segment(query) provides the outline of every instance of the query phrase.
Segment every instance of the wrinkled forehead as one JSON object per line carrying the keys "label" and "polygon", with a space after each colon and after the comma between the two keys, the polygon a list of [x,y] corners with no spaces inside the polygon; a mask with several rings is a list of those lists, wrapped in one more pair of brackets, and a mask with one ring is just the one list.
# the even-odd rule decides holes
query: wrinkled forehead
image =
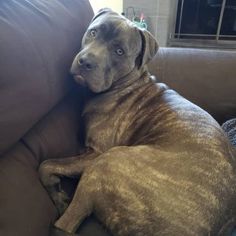
{"label": "wrinkled forehead", "polygon": [[113,41],[113,40],[120,41],[124,43],[130,44],[130,46],[136,46],[141,44],[141,37],[139,31],[135,25],[130,21],[124,17],[121,16],[117,14],[107,14],[100,16],[91,23],[88,29],[88,30],[95,29],[99,30],[100,33],[99,36],[100,39],[106,42]]}

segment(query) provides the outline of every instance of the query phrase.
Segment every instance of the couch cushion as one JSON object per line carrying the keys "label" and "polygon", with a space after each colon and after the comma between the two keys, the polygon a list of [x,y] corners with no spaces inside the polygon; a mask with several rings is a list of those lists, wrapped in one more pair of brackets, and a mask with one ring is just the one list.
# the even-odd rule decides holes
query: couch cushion
{"label": "couch cushion", "polygon": [[49,227],[48,226],[51,221],[55,220],[56,215],[56,211],[46,191],[41,184],[38,177],[37,168],[38,164],[30,151],[21,143],[19,143],[0,159],[0,184],[1,188],[0,201],[0,235],[9,236],[48,236]]}
{"label": "couch cushion", "polygon": [[[0,236],[49,236],[50,226],[55,221],[57,213],[55,208],[46,191],[40,182],[38,177],[38,163],[33,154],[25,145],[24,142],[18,142],[13,148],[0,158],[0,184],[1,188],[0,199]],[[84,221],[79,230],[79,236],[109,236],[110,234],[103,229],[103,228],[94,217],[90,217]],[[67,182],[71,187],[72,183]]]}
{"label": "couch cushion", "polygon": [[16,0],[14,1],[2,0],[0,6],[0,30],[1,34],[0,43],[0,53],[1,51],[0,63],[0,153],[4,152],[8,148],[15,143],[24,134],[46,113],[64,96],[71,86],[68,77],[68,73],[72,59],[80,47],[81,38],[91,19],[93,14],[90,4],[87,0],[52,0],[48,1],[42,0]]}
{"label": "couch cushion", "polygon": [[80,148],[83,141],[79,134],[82,134],[81,117],[82,103],[81,94],[83,88],[79,87],[70,91],[69,95],[65,97],[65,99],[56,106],[25,135],[21,139],[24,143],[32,152],[34,156],[39,163],[46,159],[53,158],[69,157],[70,156],[77,155],[81,150]]}

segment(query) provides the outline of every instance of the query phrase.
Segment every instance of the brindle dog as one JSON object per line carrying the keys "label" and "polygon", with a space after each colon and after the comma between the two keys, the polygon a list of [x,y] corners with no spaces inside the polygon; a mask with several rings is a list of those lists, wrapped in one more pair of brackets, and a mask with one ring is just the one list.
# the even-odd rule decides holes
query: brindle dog
{"label": "brindle dog", "polygon": [[71,203],[62,216],[56,221],[55,226],[67,235],[74,233],[84,219],[92,213],[110,230],[113,235],[128,236],[150,236],[159,235],[178,236],[229,235],[235,220],[235,201],[236,185],[234,161],[235,152],[219,125],[208,113],[179,95],[164,84],[156,83],[148,73],[146,65],[156,53],[158,48],[157,42],[149,32],[138,28],[125,18],[107,9],[99,12],[92,21],[82,40],[82,49],[74,59],[71,70],[76,81],[84,84],[96,94],[87,103],[83,112],[86,134],[86,147],[90,150],[82,155],[69,158],[45,161],[40,167],[40,178],[61,212],[65,206],[63,200],[65,193],[58,190],[57,186],[60,182],[60,176],[82,176]]}

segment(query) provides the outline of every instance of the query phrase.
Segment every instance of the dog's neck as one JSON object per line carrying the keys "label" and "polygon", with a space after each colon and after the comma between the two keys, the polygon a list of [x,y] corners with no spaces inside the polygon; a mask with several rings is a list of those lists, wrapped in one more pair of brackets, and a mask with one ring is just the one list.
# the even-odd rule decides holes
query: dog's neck
{"label": "dog's neck", "polygon": [[[126,143],[130,143],[133,133],[136,129],[124,132],[128,127],[132,127],[132,121],[137,111],[142,110],[142,117],[145,117],[148,112],[149,107],[146,102],[157,96],[168,88],[164,85],[155,83],[145,67],[141,70],[134,70],[123,78],[118,81],[107,91],[97,94],[86,102],[83,112],[83,118],[85,122],[86,132],[86,138],[85,145],[100,153],[104,152],[112,147]],[[144,109],[139,109],[140,103],[136,102],[141,99],[143,108]],[[158,106],[157,102],[154,103]]]}
{"label": "dog's neck", "polygon": [[[107,90],[103,92],[97,94],[89,91],[85,94],[87,94],[86,99],[88,104],[89,103],[94,100],[98,100],[102,101],[105,96],[104,102],[107,103],[111,103],[115,105],[115,101],[120,99],[121,98],[126,96],[132,92],[136,90],[141,88],[145,89],[145,87],[155,83],[157,82],[155,78],[156,77],[149,74],[147,67],[143,67],[140,69],[134,68],[131,72],[126,75],[113,83],[111,87]],[[110,96],[111,100],[106,99]]]}
{"label": "dog's neck", "polygon": [[[132,71],[122,78],[121,78],[113,83],[113,84],[108,90],[101,93],[95,94],[93,93],[87,96],[87,104],[94,104],[93,103],[97,104],[97,100],[99,100],[99,104],[110,104],[109,106],[105,105],[110,108],[116,106],[116,103],[120,103],[121,100],[123,100],[122,97],[125,97],[137,90],[145,90],[147,87],[152,86],[156,87],[157,80],[156,82],[155,76],[152,76],[148,71],[147,67],[143,67],[140,69],[134,68]],[[159,89],[156,90],[157,93],[161,92],[166,89],[166,86],[158,86]],[[91,106],[89,105],[89,106],[84,109],[86,110],[90,109],[89,110],[93,107],[93,109],[97,110],[98,106]],[[103,109],[104,111],[104,106]]]}
{"label": "dog's neck", "polygon": [[146,66],[139,69],[138,69],[135,67],[130,73],[116,81],[115,81],[109,90],[109,91],[113,91],[129,89],[134,89],[141,86],[149,81],[150,77],[150,75],[148,71]]}

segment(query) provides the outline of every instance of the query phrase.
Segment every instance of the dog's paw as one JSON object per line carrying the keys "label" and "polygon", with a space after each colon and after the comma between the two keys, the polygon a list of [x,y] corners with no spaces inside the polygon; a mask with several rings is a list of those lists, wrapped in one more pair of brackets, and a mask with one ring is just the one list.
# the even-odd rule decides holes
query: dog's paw
{"label": "dog's paw", "polygon": [[53,171],[53,169],[47,161],[46,161],[42,163],[39,168],[39,173],[40,179],[42,183],[45,187],[51,187],[60,184],[61,180],[60,179]]}
{"label": "dog's paw", "polygon": [[66,192],[62,191],[57,192],[53,193],[52,198],[58,211],[59,215],[62,215],[67,208],[69,204],[70,199]]}
{"label": "dog's paw", "polygon": [[59,229],[54,226],[51,228],[50,235],[51,236],[78,236],[78,234],[69,233]]}

